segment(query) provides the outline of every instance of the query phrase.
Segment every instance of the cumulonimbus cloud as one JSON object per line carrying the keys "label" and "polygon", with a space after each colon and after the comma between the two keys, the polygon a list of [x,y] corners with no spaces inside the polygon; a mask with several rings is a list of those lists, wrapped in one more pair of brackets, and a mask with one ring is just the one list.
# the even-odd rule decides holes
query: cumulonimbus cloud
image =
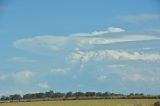
{"label": "cumulonimbus cloud", "polygon": [[69,60],[70,59],[72,63],[83,62],[81,63],[86,63],[91,60],[95,60],[97,61],[102,60],[107,58],[111,58],[117,60],[130,60],[135,61],[139,60],[146,61],[160,61],[160,54],[156,53],[147,53],[133,52],[123,51],[113,50],[109,50],[93,51],[84,52],[82,51],[78,50],[74,52],[69,56]]}
{"label": "cumulonimbus cloud", "polygon": [[60,36],[48,35],[36,36],[31,38],[27,38],[16,40],[13,44],[15,48],[17,48],[28,51],[34,52],[38,52],[40,53],[44,51],[50,51],[57,52],[61,50],[69,50],[71,51],[75,49],[76,48],[80,48],[92,46],[99,44],[109,44],[125,42],[137,41],[152,40],[159,40],[160,38],[156,36],[152,35],[128,35],[118,36],[114,38],[99,37],[96,35],[101,35],[105,34],[110,33],[124,32],[125,30],[120,28],[110,27],[105,31],[98,31],[90,33],[81,33],[73,34],[66,36]]}

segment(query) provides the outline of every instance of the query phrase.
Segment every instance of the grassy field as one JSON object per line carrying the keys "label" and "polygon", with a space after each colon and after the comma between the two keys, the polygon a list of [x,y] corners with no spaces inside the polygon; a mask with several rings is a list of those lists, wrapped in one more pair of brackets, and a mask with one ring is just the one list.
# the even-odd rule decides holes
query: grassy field
{"label": "grassy field", "polygon": [[159,101],[155,99],[107,99],[105,100],[75,100],[59,101],[46,101],[30,102],[20,102],[18,103],[19,102],[15,103],[1,103],[0,106],[151,106],[155,101]]}

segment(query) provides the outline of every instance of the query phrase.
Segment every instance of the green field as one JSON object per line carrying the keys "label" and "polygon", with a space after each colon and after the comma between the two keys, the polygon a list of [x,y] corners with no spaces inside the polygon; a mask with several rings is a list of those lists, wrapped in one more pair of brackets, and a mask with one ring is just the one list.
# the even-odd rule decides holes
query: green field
{"label": "green field", "polygon": [[103,100],[74,100],[58,101],[46,101],[30,102],[25,102],[9,103],[1,103],[0,106],[151,106],[153,105],[155,101],[159,101],[156,99],[107,99]]}

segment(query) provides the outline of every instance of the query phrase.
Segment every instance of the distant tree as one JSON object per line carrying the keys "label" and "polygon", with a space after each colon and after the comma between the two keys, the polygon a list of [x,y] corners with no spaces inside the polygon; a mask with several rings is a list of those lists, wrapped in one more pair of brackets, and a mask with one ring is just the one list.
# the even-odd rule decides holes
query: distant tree
{"label": "distant tree", "polygon": [[61,98],[65,96],[65,94],[63,93],[58,92],[54,93],[55,94],[51,97],[54,98]]}
{"label": "distant tree", "polygon": [[6,99],[6,96],[2,96],[1,99],[2,101]]}
{"label": "distant tree", "polygon": [[33,97],[33,95],[31,94],[25,94],[23,97],[23,99],[32,99]]}
{"label": "distant tree", "polygon": [[144,94],[142,93],[138,94],[141,96],[144,96]]}
{"label": "distant tree", "polygon": [[85,96],[86,95],[82,92],[75,92],[73,95],[77,98]]}
{"label": "distant tree", "polygon": [[96,93],[94,92],[87,92],[86,91],[85,96],[89,97],[94,96],[96,96]]}
{"label": "distant tree", "polygon": [[105,96],[111,96],[111,93],[109,92],[104,92],[103,95],[103,96],[107,97]]}
{"label": "distant tree", "polygon": [[104,95],[103,94],[102,92],[98,92],[97,91],[96,96],[100,97]]}
{"label": "distant tree", "polygon": [[45,96],[45,94],[43,93],[37,93],[35,94],[36,98],[44,98]]}
{"label": "distant tree", "polygon": [[2,96],[0,100],[3,100],[1,101],[5,100],[9,100],[10,98],[7,96]]}
{"label": "distant tree", "polygon": [[51,89],[49,92],[45,92],[45,97],[50,98],[52,98],[53,97],[54,93]]}
{"label": "distant tree", "polygon": [[71,92],[67,92],[65,96],[66,97],[72,97],[73,93],[70,91]]}
{"label": "distant tree", "polygon": [[131,93],[127,96],[134,96],[136,94],[133,93]]}
{"label": "distant tree", "polygon": [[12,100],[20,100],[21,99],[21,95],[17,94],[13,94],[15,95],[10,95],[9,99],[10,98]]}

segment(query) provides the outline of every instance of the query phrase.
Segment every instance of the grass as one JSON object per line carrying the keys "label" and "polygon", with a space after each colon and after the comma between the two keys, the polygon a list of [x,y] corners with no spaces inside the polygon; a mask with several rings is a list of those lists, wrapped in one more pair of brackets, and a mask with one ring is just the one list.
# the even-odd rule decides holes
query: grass
{"label": "grass", "polygon": [[46,101],[30,102],[24,102],[8,103],[1,103],[0,106],[150,106],[154,104],[154,102],[159,101],[156,99],[106,99],[102,100],[74,100],[58,101]]}

